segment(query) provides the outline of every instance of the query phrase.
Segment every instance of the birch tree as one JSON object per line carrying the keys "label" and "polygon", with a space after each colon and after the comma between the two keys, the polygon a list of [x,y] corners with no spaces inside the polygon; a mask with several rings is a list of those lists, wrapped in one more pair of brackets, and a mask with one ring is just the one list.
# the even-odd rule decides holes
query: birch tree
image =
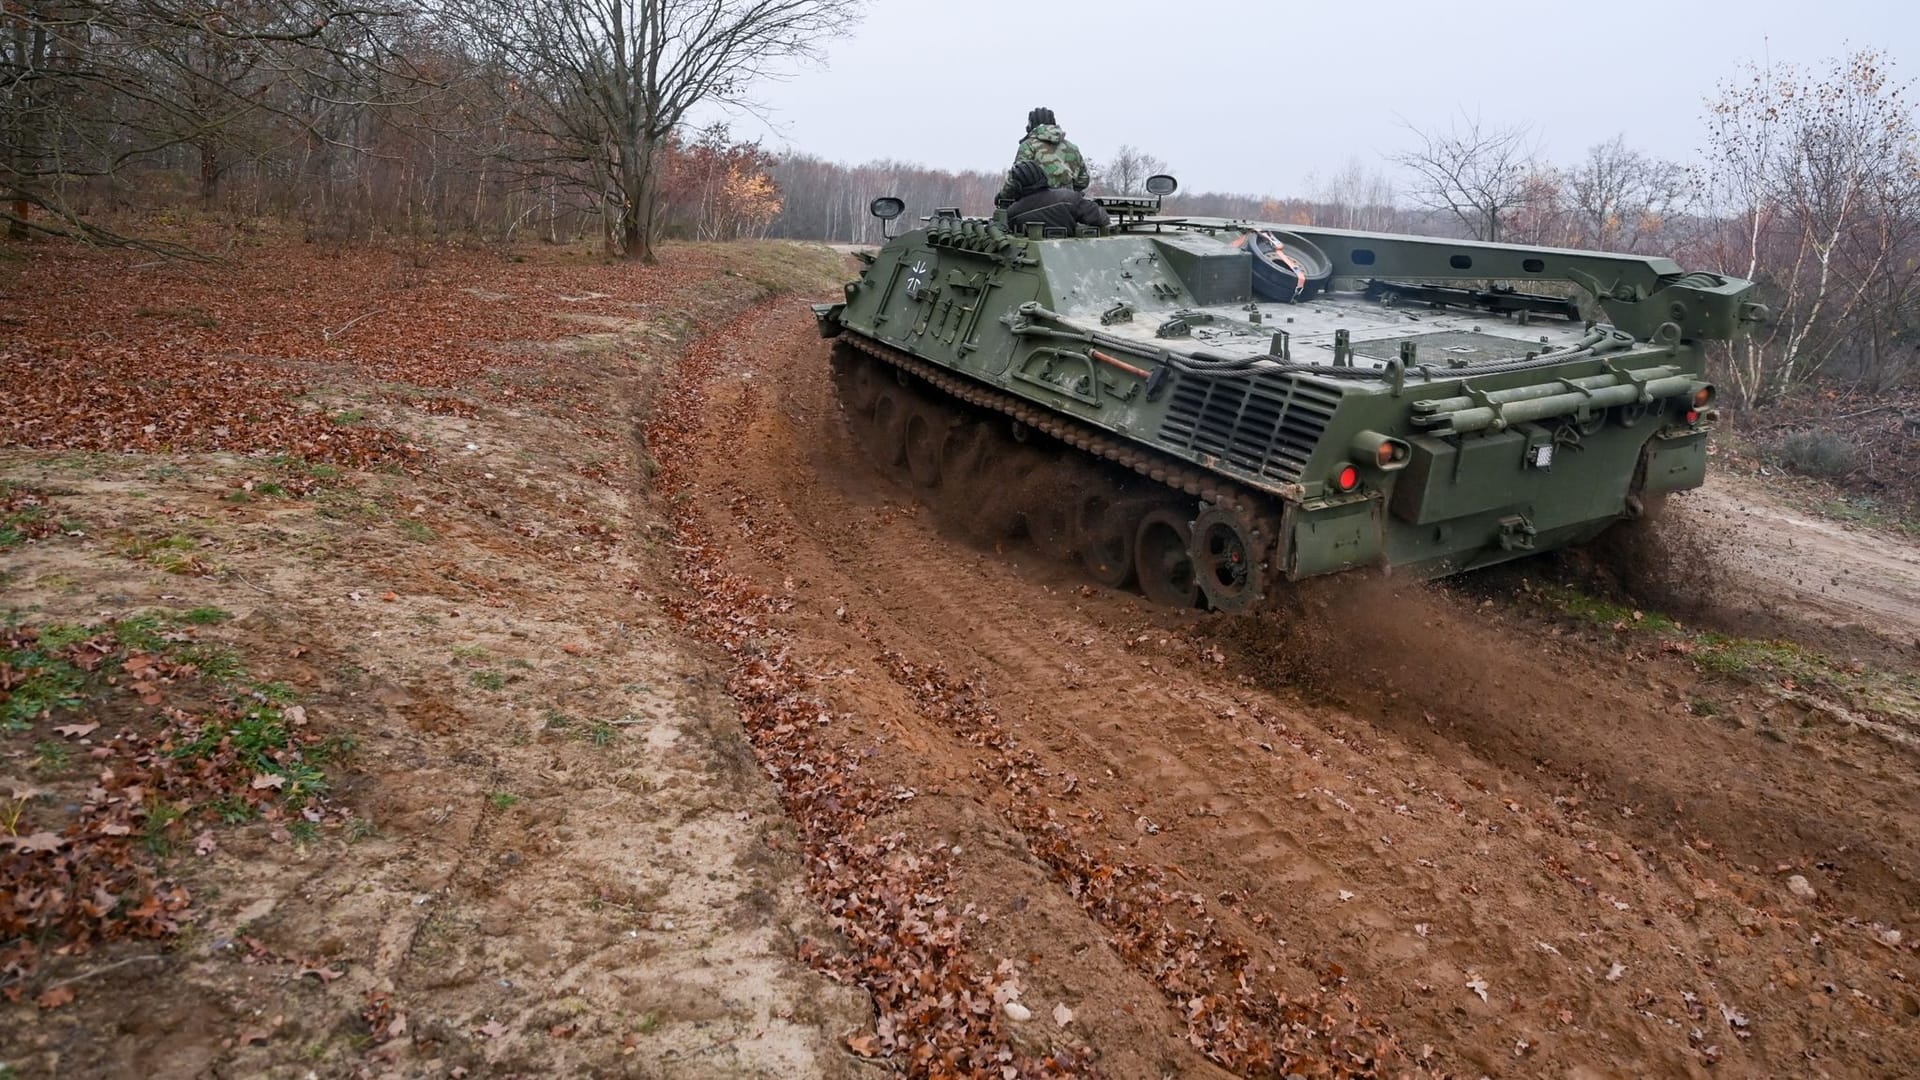
{"label": "birch tree", "polygon": [[[1916,243],[1920,243],[1920,137],[1905,84],[1892,79],[1888,56],[1868,48],[1836,60],[1822,73],[1787,64],[1751,68],[1745,79],[1722,84],[1708,111],[1707,168],[1700,180],[1709,205],[1722,221],[1717,252],[1725,268],[1759,282],[1776,316],[1768,328],[1732,348],[1727,368],[1740,399],[1762,405],[1808,380],[1841,348],[1880,348],[1872,333],[1861,341],[1861,325],[1883,325],[1901,313],[1877,310],[1884,304],[1910,305]],[[1879,356],[1854,357],[1866,369],[1878,367]]]}

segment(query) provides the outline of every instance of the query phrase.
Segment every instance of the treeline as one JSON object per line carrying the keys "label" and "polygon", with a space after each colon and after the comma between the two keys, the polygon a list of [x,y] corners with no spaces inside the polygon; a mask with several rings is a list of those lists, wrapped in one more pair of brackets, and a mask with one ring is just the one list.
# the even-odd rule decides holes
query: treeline
{"label": "treeline", "polygon": [[[69,235],[101,242],[147,242],[138,215],[183,205],[219,215],[292,220],[311,238],[456,237],[564,242],[595,236],[613,253],[650,259],[657,238],[768,236],[873,243],[881,233],[866,204],[880,193],[903,197],[918,215],[946,205],[984,212],[1002,182],[1004,161],[960,173],[887,160],[847,166],[799,152],[778,159],[720,127],[692,130],[685,119],[696,105],[747,101],[760,76],[853,24],[860,0],[411,0],[369,9],[350,0],[11,0],[0,7],[0,213],[10,236]],[[1883,53],[1866,48],[1812,71],[1782,64],[1750,67],[1724,84],[1702,113],[1703,159],[1688,165],[1652,159],[1616,136],[1569,162],[1546,161],[1530,131],[1463,117],[1443,129],[1408,129],[1403,150],[1382,163],[1355,160],[1292,196],[1180,191],[1168,211],[1670,255],[1684,265],[1753,279],[1776,316],[1766,330],[1724,356],[1726,383],[1737,399],[1764,403],[1819,375],[1878,389],[1906,378],[1920,358],[1920,143],[1909,90]],[[1096,192],[1134,193],[1167,162],[1125,145],[1093,160]]]}
{"label": "treeline", "polygon": [[697,104],[742,101],[760,75],[855,24],[860,0],[510,0],[415,0],[369,8],[350,0],[10,0],[0,7],[0,216],[10,236],[68,235],[104,242],[146,242],[123,223],[133,212],[184,204],[233,215],[272,216],[297,221],[310,236],[351,238],[389,234],[572,238],[596,233],[617,253],[649,259],[655,238],[673,232],[716,238],[762,234],[780,209],[765,153],[727,138],[725,130],[689,131],[684,118]]}

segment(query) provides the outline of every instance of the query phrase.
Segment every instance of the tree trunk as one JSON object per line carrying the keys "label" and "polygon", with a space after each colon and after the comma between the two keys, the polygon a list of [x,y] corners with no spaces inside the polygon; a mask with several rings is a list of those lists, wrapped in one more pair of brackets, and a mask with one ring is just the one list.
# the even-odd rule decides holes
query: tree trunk
{"label": "tree trunk", "polygon": [[222,172],[217,149],[210,140],[198,144],[200,192],[204,208],[212,208],[217,197],[218,187]]}
{"label": "tree trunk", "polygon": [[622,253],[626,258],[649,264],[659,261],[653,246],[657,231],[658,206],[657,145],[647,137],[642,136],[633,141],[623,163],[622,185],[627,203],[619,239]]}

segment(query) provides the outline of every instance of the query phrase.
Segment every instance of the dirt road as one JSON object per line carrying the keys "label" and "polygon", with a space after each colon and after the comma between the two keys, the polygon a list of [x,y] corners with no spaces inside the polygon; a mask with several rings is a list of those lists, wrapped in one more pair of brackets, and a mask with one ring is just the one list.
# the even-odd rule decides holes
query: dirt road
{"label": "dirt road", "polygon": [[1008,536],[996,491],[1057,482],[1045,469],[918,497],[853,448],[803,296],[831,293],[841,271],[830,255],[794,245],[688,245],[660,268],[613,266],[581,254],[327,250],[288,242],[217,278],[112,253],[32,251],[33,286],[12,292],[24,328],[0,355],[25,392],[0,405],[0,1017],[0,1076],[843,1076],[890,1070],[939,1076],[1887,1076],[1920,1074],[1915,933],[1920,930],[1920,709],[1912,550],[1872,530],[1836,530],[1731,482],[1672,502],[1636,565],[1683,606],[1609,602],[1603,561],[1543,560],[1430,588],[1345,579],[1307,588],[1258,618],[1183,614],[1104,590]]}
{"label": "dirt road", "polygon": [[1740,582],[1756,591],[1745,600],[1765,610],[1789,611],[1837,628],[1861,627],[1905,645],[1920,645],[1920,551],[1882,532],[1817,517],[1771,499],[1762,479],[1719,473],[1702,489],[1674,502],[1675,512],[1715,538],[1722,563],[1737,570]]}
{"label": "dirt road", "polygon": [[[1110,1076],[1204,1075],[1209,1069],[1505,1075],[1911,1075],[1920,1070],[1914,934],[1920,914],[1920,763],[1902,743],[1798,702],[1791,689],[1708,669],[1679,645],[1568,624],[1527,601],[1542,585],[1524,573],[1459,590],[1354,585],[1310,590],[1283,615],[1251,619],[1180,615],[1090,587],[1027,552],[977,545],[854,452],[828,385],[827,354],[799,303],[781,303],[730,326],[696,378],[705,397],[685,442],[683,541],[702,546],[707,574],[740,574],[768,596],[761,644],[820,706],[812,738],[889,798],[863,826],[892,833],[900,857],[935,861],[978,966],[1012,972],[1023,1006],[992,1026],[1026,1060],[1087,1054]],[[1788,576],[1783,584],[1835,616],[1866,608],[1885,624],[1910,618],[1913,554],[1881,554],[1748,500],[1729,484],[1682,512],[1749,519],[1752,566],[1782,566],[1807,544],[1848,560],[1841,592]],[[755,735],[763,754],[785,746],[767,729]],[[894,1045],[885,1004],[877,1052]]]}

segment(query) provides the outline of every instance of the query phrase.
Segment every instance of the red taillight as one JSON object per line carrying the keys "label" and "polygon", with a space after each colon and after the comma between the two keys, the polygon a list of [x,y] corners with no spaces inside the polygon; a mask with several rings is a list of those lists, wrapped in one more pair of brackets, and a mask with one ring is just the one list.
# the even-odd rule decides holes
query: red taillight
{"label": "red taillight", "polygon": [[1351,464],[1345,464],[1336,472],[1334,479],[1334,485],[1338,492],[1345,493],[1353,491],[1359,485],[1359,473],[1356,467]]}
{"label": "red taillight", "polygon": [[1697,424],[1701,415],[1697,409],[1689,409],[1684,414],[1684,419],[1687,424],[1692,425]]}

